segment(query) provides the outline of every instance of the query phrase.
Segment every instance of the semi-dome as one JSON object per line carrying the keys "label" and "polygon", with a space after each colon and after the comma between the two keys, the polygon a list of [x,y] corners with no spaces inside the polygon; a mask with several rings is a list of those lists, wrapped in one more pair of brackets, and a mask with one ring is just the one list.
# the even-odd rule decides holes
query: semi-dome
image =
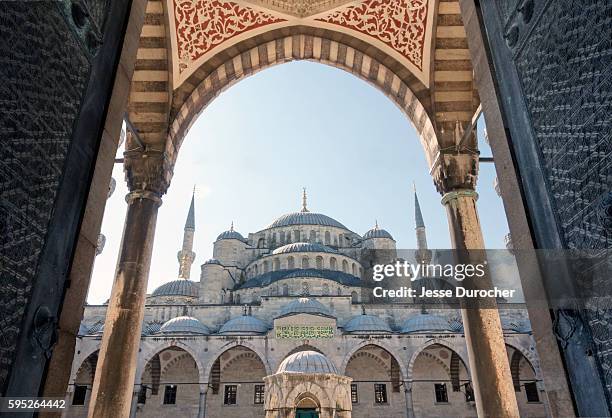
{"label": "semi-dome", "polygon": [[236,334],[240,335],[245,334],[262,334],[268,332],[268,325],[264,322],[250,315],[242,315],[242,316],[231,319],[223,325],[219,331],[219,334]]}
{"label": "semi-dome", "polygon": [[339,374],[334,364],[324,355],[315,351],[300,351],[285,358],[278,368],[277,373],[326,373]]}
{"label": "semi-dome", "polygon": [[244,237],[238,232],[231,228],[232,229],[223,232],[217,237],[217,241],[221,240],[232,239],[240,240],[240,241],[244,242],[246,241]]}
{"label": "semi-dome", "polygon": [[162,325],[159,332],[165,334],[170,334],[174,333],[181,334],[187,333],[192,334],[210,335],[210,330],[203,324],[197,319],[192,317],[186,316],[180,316],[169,320]]}
{"label": "semi-dome", "polygon": [[363,239],[383,238],[388,239],[394,240],[392,236],[389,232],[384,229],[379,228],[377,224],[375,227],[369,230],[363,235]]}
{"label": "semi-dome", "polygon": [[299,242],[297,243],[288,244],[275,249],[271,254],[276,255],[282,254],[298,252],[317,252],[330,253],[337,254],[338,252],[334,249],[325,245],[316,243]]}
{"label": "semi-dome", "polygon": [[373,332],[377,333],[380,332],[393,332],[389,326],[385,321],[380,318],[376,316],[366,314],[362,314],[354,317],[349,320],[344,327],[344,331],[350,333]]}
{"label": "semi-dome", "polygon": [[280,316],[290,315],[304,313],[316,315],[330,316],[329,310],[320,302],[315,299],[303,297],[292,301],[283,307],[282,307],[280,312]]}
{"label": "semi-dome", "polygon": [[336,227],[336,228],[347,229],[345,226],[336,220],[326,215],[307,211],[302,211],[300,212],[295,212],[283,215],[278,218],[266,227],[266,229],[298,225],[312,225]]}
{"label": "semi-dome", "polygon": [[401,331],[403,333],[432,332],[450,332],[450,325],[447,320],[439,316],[426,313],[421,313],[408,319],[403,323]]}
{"label": "semi-dome", "polygon": [[195,283],[187,279],[179,279],[164,284],[160,286],[154,290],[151,296],[155,297],[160,296],[175,296],[194,297],[198,297],[199,293],[199,286]]}

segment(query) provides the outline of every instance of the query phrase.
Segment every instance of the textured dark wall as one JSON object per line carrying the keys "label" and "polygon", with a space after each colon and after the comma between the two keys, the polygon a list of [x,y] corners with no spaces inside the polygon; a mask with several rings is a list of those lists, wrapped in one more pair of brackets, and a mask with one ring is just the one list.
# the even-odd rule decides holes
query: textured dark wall
{"label": "textured dark wall", "polygon": [[125,27],[125,16],[130,7],[130,1],[88,0],[4,2],[0,12],[0,140],[0,393],[4,395],[35,395],[39,392],[45,368],[55,339],[57,319],[65,290],[67,275],[96,157]]}
{"label": "textured dark wall", "polygon": [[[482,16],[496,75],[506,125],[509,129],[516,165],[530,218],[534,241],[539,248],[586,249],[605,258],[612,248],[612,130],[610,124],[612,108],[612,3],[605,0],[480,0]],[[612,337],[611,333],[612,311],[609,306],[597,306],[593,300],[587,301],[583,310],[554,312],[557,333],[565,358],[578,410],[583,415],[608,415],[612,409]],[[571,280],[580,281],[577,274]]]}

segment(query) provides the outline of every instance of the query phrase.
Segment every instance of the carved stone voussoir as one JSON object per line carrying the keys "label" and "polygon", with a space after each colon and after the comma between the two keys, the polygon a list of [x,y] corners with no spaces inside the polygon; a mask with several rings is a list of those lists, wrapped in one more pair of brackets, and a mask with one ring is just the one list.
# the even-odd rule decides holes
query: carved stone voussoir
{"label": "carved stone voussoir", "polygon": [[172,175],[172,165],[164,151],[150,150],[143,151],[137,150],[135,151],[126,151],[124,154],[124,170],[129,189],[133,193],[141,192],[143,193],[148,192],[160,197],[165,194],[170,183]]}
{"label": "carved stone voussoir", "polygon": [[441,151],[438,155],[432,167],[431,172],[437,191],[442,195],[449,192],[457,190],[474,190],[477,184],[479,156],[477,152],[470,152],[458,153],[454,151]]}

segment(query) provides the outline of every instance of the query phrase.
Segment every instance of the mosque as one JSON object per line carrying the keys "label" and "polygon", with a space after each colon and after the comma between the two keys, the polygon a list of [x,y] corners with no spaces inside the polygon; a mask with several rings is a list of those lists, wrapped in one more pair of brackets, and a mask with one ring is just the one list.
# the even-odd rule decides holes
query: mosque
{"label": "mosque", "polygon": [[[244,236],[232,227],[218,235],[213,248],[213,258],[202,263],[198,282],[189,277],[196,255],[192,248],[196,227],[193,197],[184,228],[183,248],[177,254],[179,266],[178,278],[162,285],[147,295],[131,410],[132,417],[267,417],[327,418],[406,417],[475,417],[476,413],[466,342],[458,309],[425,309],[420,300],[393,305],[370,301],[363,290],[363,277],[368,266],[362,254],[366,250],[396,251],[396,243],[391,234],[377,225],[361,236],[330,216],[308,210],[305,191],[301,210],[281,216],[259,231]],[[511,374],[522,417],[546,417],[547,400],[531,330],[525,310],[515,309],[500,311]],[[64,417],[86,417],[105,321],[106,305],[87,305],[77,341]],[[419,253],[426,257],[428,253],[425,225],[415,190],[415,226]]]}

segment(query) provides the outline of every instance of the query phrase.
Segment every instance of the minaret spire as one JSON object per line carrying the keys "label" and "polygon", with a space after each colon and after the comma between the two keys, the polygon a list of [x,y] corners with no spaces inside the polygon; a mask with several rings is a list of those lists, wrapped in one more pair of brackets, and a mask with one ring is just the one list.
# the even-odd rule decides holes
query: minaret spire
{"label": "minaret spire", "polygon": [[304,186],[302,196],[302,207],[301,212],[309,212],[307,208],[307,196],[306,189]]}
{"label": "minaret spire", "polygon": [[193,251],[193,242],[195,230],[195,185],[194,187],[190,205],[184,229],[184,234],[182,248],[178,253],[177,257],[179,264],[179,278],[189,279],[190,275],[191,267],[195,259],[195,254]]}
{"label": "minaret spire", "polygon": [[417,243],[417,247],[416,258],[419,263],[428,264],[431,260],[431,251],[428,250],[427,238],[426,235],[426,230],[417,194],[416,190],[416,186],[413,181],[414,198],[415,204],[415,226]]}

